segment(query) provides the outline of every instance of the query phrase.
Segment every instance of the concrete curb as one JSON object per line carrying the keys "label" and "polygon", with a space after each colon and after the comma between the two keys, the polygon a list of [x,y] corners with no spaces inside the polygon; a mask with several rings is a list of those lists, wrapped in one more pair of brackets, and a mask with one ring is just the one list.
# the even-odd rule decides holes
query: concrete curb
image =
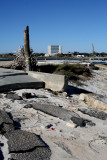
{"label": "concrete curb", "polygon": [[29,76],[33,76],[32,77],[42,81],[45,82],[45,88],[50,89],[54,91],[59,91],[57,92],[64,91],[65,91],[68,85],[68,81],[65,75],[62,75],[52,74],[40,72],[29,71],[27,72]]}

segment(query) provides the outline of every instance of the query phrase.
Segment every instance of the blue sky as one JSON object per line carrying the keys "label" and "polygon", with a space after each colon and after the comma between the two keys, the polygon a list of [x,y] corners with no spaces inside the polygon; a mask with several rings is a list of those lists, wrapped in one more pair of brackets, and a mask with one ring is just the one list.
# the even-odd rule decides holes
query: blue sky
{"label": "blue sky", "polygon": [[30,46],[33,48],[34,52],[47,52],[48,45],[52,45],[57,44],[62,45],[63,51],[64,52],[72,51],[71,52],[77,51],[82,52],[92,52],[92,42],[94,45],[95,51],[100,52],[107,52],[107,0],[0,0],[0,53],[12,52],[18,49],[18,47],[24,44],[24,30],[26,27],[26,25],[29,25],[30,37]]}

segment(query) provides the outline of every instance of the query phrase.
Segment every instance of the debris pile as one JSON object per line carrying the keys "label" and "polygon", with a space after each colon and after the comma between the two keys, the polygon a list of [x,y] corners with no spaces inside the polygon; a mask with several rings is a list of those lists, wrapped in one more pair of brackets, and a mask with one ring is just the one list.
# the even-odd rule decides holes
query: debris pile
{"label": "debris pile", "polygon": [[16,127],[14,121],[9,117],[12,116],[4,111],[1,111],[0,109],[0,134],[4,135],[8,140],[9,153],[11,156],[11,160],[13,159],[18,160],[33,160],[33,159],[37,160],[41,159],[49,160],[51,155],[51,151],[46,143],[42,140],[40,136],[36,135],[36,134],[25,131],[19,130],[21,129]]}

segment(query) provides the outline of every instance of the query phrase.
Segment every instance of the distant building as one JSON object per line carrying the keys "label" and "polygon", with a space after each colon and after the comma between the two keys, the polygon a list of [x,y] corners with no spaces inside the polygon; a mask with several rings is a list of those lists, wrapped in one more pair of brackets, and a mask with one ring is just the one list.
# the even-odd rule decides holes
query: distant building
{"label": "distant building", "polygon": [[84,58],[84,55],[78,55],[75,57],[80,58]]}
{"label": "distant building", "polygon": [[52,45],[48,46],[48,53],[49,55],[60,54],[62,53],[62,46],[58,45]]}

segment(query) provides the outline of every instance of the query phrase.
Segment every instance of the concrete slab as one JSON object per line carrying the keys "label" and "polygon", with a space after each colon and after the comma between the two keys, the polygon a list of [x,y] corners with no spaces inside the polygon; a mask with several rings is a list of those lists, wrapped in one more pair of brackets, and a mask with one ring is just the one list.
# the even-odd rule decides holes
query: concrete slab
{"label": "concrete slab", "polygon": [[28,71],[28,73],[27,71],[28,75],[34,77],[32,78],[36,78],[44,82],[45,82],[45,87],[46,89],[50,89],[54,91],[61,92],[65,91],[68,85],[68,78],[64,75],[53,74],[41,72]]}
{"label": "concrete slab", "polygon": [[13,90],[22,89],[36,88],[34,89],[43,88],[44,86],[44,82],[41,81],[28,75],[28,74],[23,71],[8,69],[0,68],[0,92],[5,92]]}

